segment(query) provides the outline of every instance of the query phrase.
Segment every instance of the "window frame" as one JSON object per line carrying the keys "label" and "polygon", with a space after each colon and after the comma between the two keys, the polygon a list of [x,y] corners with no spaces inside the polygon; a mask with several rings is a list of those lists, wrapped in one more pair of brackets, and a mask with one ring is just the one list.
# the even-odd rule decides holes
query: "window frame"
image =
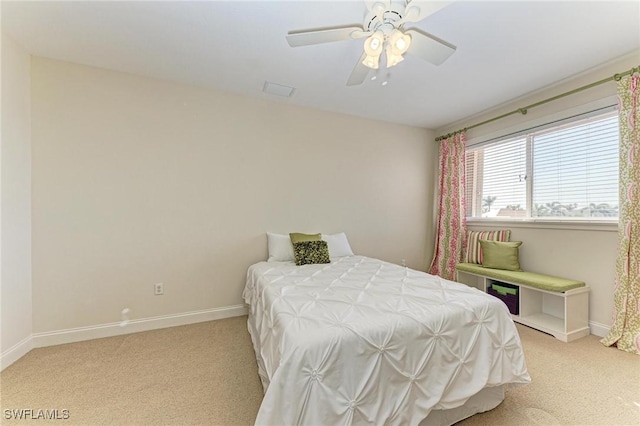
{"label": "window frame", "polygon": [[[478,148],[492,143],[502,139],[513,138],[526,135],[526,168],[529,173],[532,169],[532,157],[533,147],[531,133],[538,133],[566,126],[570,126],[572,122],[608,113],[617,110],[617,100],[615,96],[610,96],[590,103],[562,111],[553,115],[549,115],[508,128],[498,130],[486,135],[469,139],[465,151],[466,156],[466,149]],[[576,229],[598,231],[617,232],[618,226],[618,218],[608,219],[578,218],[564,219],[531,217],[533,194],[532,188],[533,179],[526,179],[526,218],[502,217],[498,218],[472,217],[467,216],[466,221],[471,226],[501,227],[557,229]],[[476,208],[481,208],[481,204]]]}

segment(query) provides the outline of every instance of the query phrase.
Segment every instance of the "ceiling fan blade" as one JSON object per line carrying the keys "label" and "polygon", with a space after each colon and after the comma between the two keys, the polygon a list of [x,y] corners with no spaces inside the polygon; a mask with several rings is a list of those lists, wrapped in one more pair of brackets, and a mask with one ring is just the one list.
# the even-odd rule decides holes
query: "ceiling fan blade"
{"label": "ceiling fan blade", "polygon": [[411,43],[409,48],[406,53],[416,56],[435,65],[440,65],[455,52],[456,46],[451,44],[425,32],[415,29],[405,31],[405,34],[409,34],[411,37]]}
{"label": "ceiling fan blade", "polygon": [[364,65],[363,62],[366,57],[366,53],[363,53],[356,64],[347,82],[347,86],[351,86],[358,85],[362,84],[365,80],[368,74],[371,69]]}
{"label": "ceiling fan blade", "polygon": [[447,6],[454,2],[451,0],[436,1],[418,0],[411,0],[407,4],[402,22],[418,22],[437,12]]}
{"label": "ceiling fan blade", "polygon": [[346,27],[319,29],[296,31],[289,32],[286,38],[290,46],[294,47],[318,44],[361,38],[369,34],[360,27],[350,26],[351,27]]}

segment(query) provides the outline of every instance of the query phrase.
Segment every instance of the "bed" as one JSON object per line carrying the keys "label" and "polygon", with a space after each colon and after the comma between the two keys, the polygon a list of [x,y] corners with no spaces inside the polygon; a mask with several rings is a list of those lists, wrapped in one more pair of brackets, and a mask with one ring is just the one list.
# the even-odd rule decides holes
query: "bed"
{"label": "bed", "polygon": [[506,306],[500,300],[473,288],[414,270],[375,259],[356,255],[332,258],[330,263],[297,266],[292,262],[260,262],[249,267],[243,297],[249,308],[248,327],[256,355],[259,374],[265,394],[255,422],[260,425],[298,425],[377,424],[393,425],[452,424],[476,413],[494,408],[504,399],[504,387],[523,385],[530,382],[519,336]]}

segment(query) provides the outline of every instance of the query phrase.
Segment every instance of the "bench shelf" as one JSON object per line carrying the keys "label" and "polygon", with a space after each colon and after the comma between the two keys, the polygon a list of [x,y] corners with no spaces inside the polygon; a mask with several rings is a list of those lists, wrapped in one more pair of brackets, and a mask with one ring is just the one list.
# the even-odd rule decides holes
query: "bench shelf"
{"label": "bench shelf", "polygon": [[477,288],[485,293],[491,284],[507,283],[519,287],[519,311],[517,315],[511,314],[514,321],[547,333],[564,342],[569,342],[590,334],[588,322],[589,296],[589,287],[585,286],[571,289],[564,292],[558,292],[543,290],[527,285],[503,279],[498,279],[471,272],[456,270],[456,281]]}

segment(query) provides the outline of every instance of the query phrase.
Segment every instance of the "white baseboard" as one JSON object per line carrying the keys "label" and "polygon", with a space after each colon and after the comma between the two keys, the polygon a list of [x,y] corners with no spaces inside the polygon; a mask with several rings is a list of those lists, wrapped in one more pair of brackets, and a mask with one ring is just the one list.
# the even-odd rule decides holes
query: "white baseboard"
{"label": "white baseboard", "polygon": [[133,333],[202,322],[239,316],[247,315],[247,309],[245,305],[236,305],[225,307],[147,318],[131,320],[125,323],[119,322],[47,332],[33,334],[33,348],[56,345]]}
{"label": "white baseboard", "polygon": [[0,356],[0,371],[4,370],[7,367],[29,352],[33,347],[33,340],[31,335],[30,335],[4,352]]}
{"label": "white baseboard", "polygon": [[589,325],[591,334],[601,337],[605,337],[610,331],[611,327],[607,325],[591,321],[590,320]]}
{"label": "white baseboard", "polygon": [[244,304],[231,306],[162,316],[131,320],[125,323],[120,322],[46,332],[32,334],[0,355],[0,371],[7,367],[28,353],[31,349],[36,348],[76,342],[158,329],[191,324],[246,315],[248,310]]}

